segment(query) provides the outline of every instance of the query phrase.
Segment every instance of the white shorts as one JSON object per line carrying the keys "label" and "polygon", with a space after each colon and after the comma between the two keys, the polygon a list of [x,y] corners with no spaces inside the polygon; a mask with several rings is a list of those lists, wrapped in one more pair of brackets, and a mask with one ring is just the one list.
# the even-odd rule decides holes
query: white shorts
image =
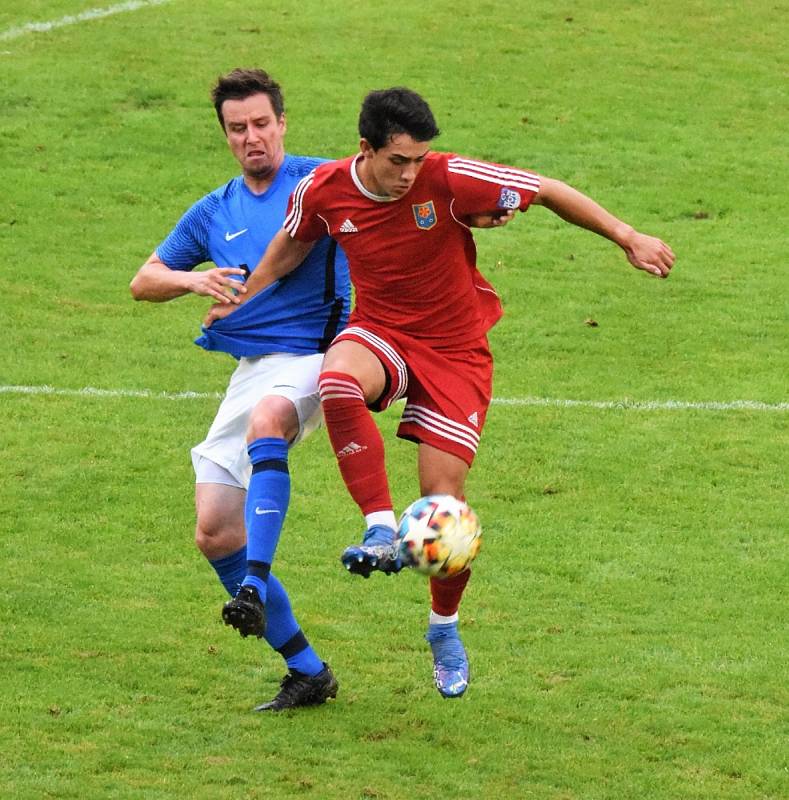
{"label": "white shorts", "polygon": [[264,396],[279,396],[287,398],[294,404],[299,419],[299,431],[291,446],[312,433],[321,423],[321,416],[318,380],[324,354],[309,355],[273,354],[252,358],[241,358],[230,380],[226,393],[205,440],[193,448],[191,452],[197,483],[221,483],[247,489],[251,473],[251,465],[248,458],[246,436],[251,411]]}

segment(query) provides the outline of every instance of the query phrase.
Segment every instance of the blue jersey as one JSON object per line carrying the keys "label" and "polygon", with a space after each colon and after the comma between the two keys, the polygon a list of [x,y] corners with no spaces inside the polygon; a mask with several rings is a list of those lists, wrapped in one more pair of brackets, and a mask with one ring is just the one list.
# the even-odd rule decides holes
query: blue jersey
{"label": "blue jersey", "polygon": [[[269,286],[224,318],[203,329],[196,343],[208,350],[224,351],[237,358],[284,352],[303,354],[324,352],[334,337],[346,325],[350,303],[350,285],[346,256],[328,236],[317,242],[303,263],[287,276]],[[286,155],[273,182],[263,194],[254,195],[239,176],[202,198],[189,209],[156,251],[160,260],[171,269],[191,270],[201,263],[212,262],[219,267],[246,267],[253,271],[272,238],[282,227],[290,194],[300,179],[324,160]]]}

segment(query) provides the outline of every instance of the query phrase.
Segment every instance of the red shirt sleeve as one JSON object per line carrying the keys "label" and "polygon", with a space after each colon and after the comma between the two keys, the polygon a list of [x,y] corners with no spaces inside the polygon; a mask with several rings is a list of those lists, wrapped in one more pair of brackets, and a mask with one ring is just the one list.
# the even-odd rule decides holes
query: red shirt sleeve
{"label": "red shirt sleeve", "polygon": [[283,226],[287,230],[291,237],[300,241],[313,241],[327,234],[328,229],[326,223],[317,213],[317,203],[316,190],[312,188],[316,178],[314,169],[299,182],[289,198],[287,214]]}
{"label": "red shirt sleeve", "polygon": [[519,209],[524,212],[529,206],[540,189],[540,179],[538,175],[518,168],[466,158],[455,155],[448,155],[446,168],[448,184],[455,200],[455,213],[462,215],[481,213],[489,213],[496,210]]}

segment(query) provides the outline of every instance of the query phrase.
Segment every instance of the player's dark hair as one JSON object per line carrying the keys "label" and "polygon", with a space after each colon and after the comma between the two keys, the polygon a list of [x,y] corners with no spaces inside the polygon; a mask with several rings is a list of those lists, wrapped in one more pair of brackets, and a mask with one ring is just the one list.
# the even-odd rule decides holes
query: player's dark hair
{"label": "player's dark hair", "polygon": [[224,132],[224,120],[222,112],[222,105],[227,99],[242,100],[256,94],[266,94],[269,98],[276,117],[279,118],[284,112],[284,98],[279,84],[265,71],[258,69],[247,69],[237,68],[226,74],[218,77],[217,81],[211,92],[211,96],[220,125]]}
{"label": "player's dark hair", "polygon": [[376,150],[387,145],[393,135],[406,133],[419,142],[427,142],[437,137],[440,133],[429,105],[420,95],[404,87],[394,87],[389,89],[372,91],[364,98],[359,118],[359,134]]}

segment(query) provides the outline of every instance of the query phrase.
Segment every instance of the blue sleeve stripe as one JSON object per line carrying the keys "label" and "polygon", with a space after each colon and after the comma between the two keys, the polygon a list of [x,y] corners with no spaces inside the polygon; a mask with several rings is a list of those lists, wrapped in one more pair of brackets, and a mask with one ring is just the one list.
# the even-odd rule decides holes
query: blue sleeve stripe
{"label": "blue sleeve stripe", "polygon": [[182,217],[174,228],[157,249],[157,255],[169,268],[180,270],[190,270],[200,264],[211,260],[209,249],[209,229],[212,218],[219,204],[219,200],[213,192],[197,201]]}

